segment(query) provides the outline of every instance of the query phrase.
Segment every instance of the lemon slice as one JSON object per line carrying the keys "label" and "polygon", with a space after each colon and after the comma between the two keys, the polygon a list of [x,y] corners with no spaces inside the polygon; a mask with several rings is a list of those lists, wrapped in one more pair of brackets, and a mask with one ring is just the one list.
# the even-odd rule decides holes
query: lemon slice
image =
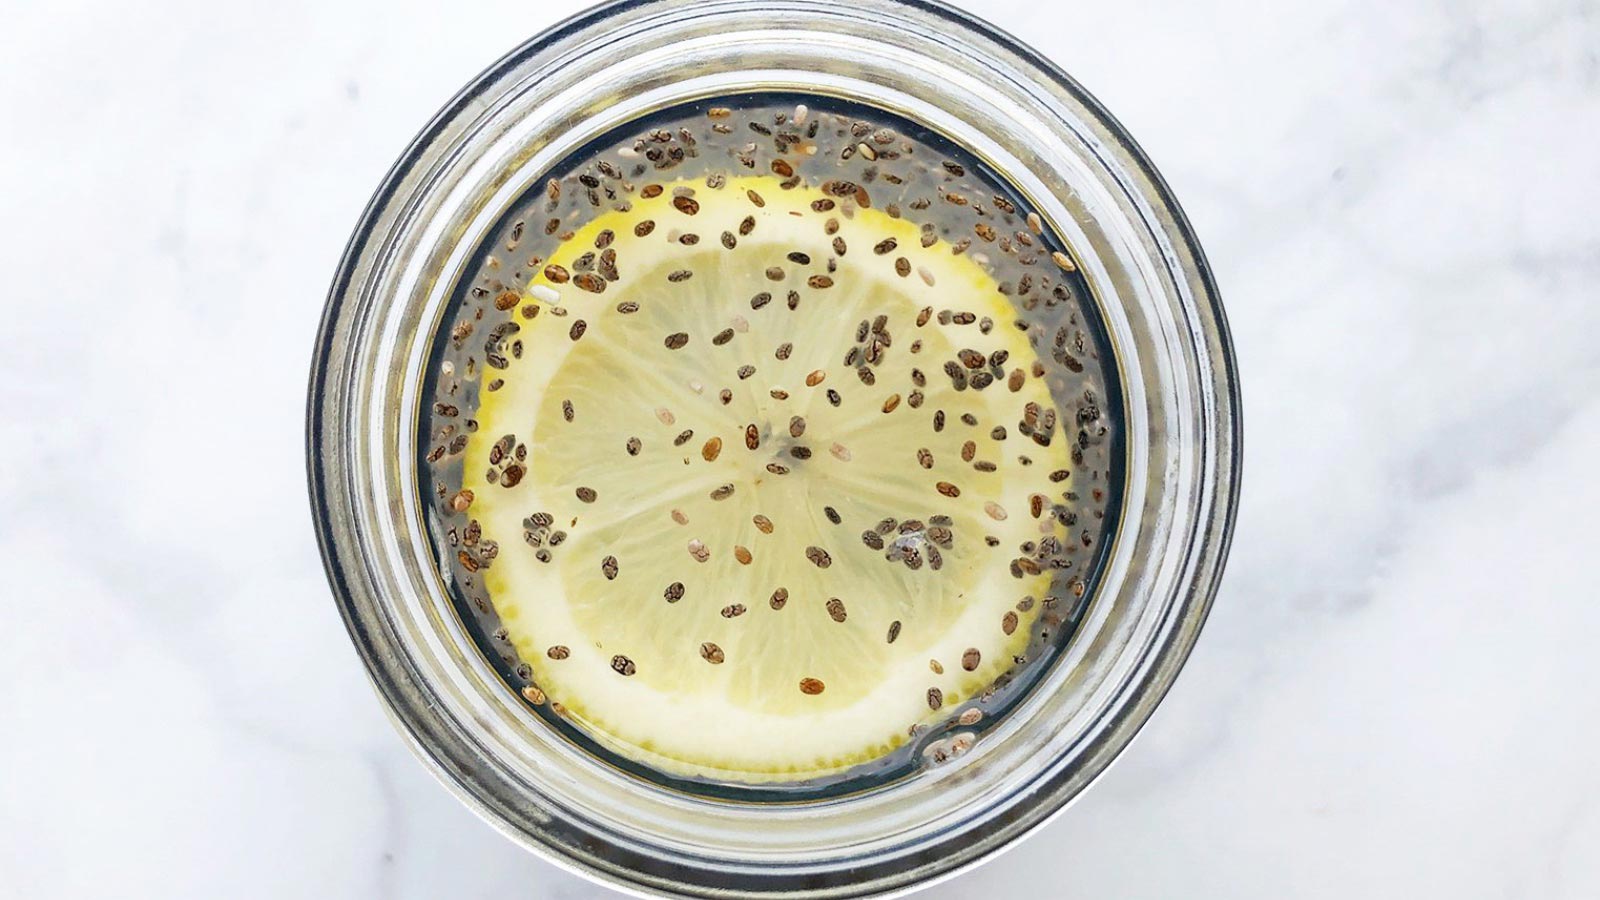
{"label": "lemon slice", "polygon": [[627,211],[602,213],[563,243],[517,300],[496,388],[483,393],[465,467],[473,517],[502,550],[482,577],[503,624],[545,696],[608,749],[673,774],[756,783],[819,777],[883,756],[905,742],[912,726],[954,716],[1023,654],[1051,576],[1033,548],[1063,539],[1051,505],[1070,485],[1067,449],[1039,363],[1009,301],[980,264],[930,239],[917,225],[856,203],[848,185],[798,186],[754,177],[646,188]]}

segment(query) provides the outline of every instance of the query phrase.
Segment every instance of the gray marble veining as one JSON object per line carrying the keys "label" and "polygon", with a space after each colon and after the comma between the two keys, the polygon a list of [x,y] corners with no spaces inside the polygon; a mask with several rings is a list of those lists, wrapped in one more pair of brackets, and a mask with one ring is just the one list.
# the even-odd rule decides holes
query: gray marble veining
{"label": "gray marble veining", "polygon": [[[1233,324],[1244,379],[1246,474],[1233,560],[1211,622],[1178,686],[1119,764],[1065,815],[1000,860],[930,890],[939,900],[1034,895],[1093,898],[1316,897],[1589,898],[1600,894],[1600,704],[1594,701],[1600,604],[1591,574],[1600,527],[1600,6],[1591,1],[1049,4],[976,0],[965,5],[1042,48],[1096,93],[1133,132],[1173,184],[1209,251]],[[0,320],[0,563],[12,574],[0,621],[0,897],[606,897],[609,893],[523,853],[456,803],[411,758],[372,697],[325,587],[304,501],[301,422],[307,363],[324,293],[349,229],[393,157],[452,91],[511,45],[577,8],[577,3],[377,4],[11,3],[0,6],[0,261],[9,273]]]}

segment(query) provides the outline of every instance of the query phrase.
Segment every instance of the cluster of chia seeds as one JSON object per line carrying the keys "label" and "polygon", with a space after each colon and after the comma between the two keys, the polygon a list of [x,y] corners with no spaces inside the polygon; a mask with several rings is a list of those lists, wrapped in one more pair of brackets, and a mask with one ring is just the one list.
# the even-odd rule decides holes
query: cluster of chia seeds
{"label": "cluster of chia seeds", "polygon": [[[975,473],[993,473],[1002,464],[1034,465],[1027,448],[1066,442],[1072,466],[1044,473],[1049,483],[1072,481],[1071,490],[1029,493],[1025,510],[984,500],[981,513],[995,524],[1019,515],[1059,526],[1066,540],[1051,532],[1007,548],[993,534],[967,534],[946,514],[911,511],[904,516],[848,524],[833,505],[821,510],[842,541],[859,541],[891,566],[939,571],[957,542],[978,542],[1007,555],[1013,578],[1052,574],[1048,594],[1021,596],[996,624],[1008,636],[1039,607],[1027,650],[979,696],[936,726],[912,725],[913,748],[872,765],[880,772],[961,755],[1033,681],[1036,670],[1054,658],[1080,620],[1110,533],[1122,477],[1114,364],[1087,285],[1064,244],[1018,194],[958,147],[892,115],[822,98],[776,98],[751,94],[672,110],[560,164],[514,205],[482,245],[440,329],[425,385],[431,396],[420,429],[421,474],[445,578],[483,646],[526,700],[559,721],[564,710],[540,688],[510,642],[479,575],[503,552],[472,515],[473,491],[465,486],[463,460],[480,396],[504,387],[503,372],[527,352],[521,325],[542,315],[565,317],[565,341],[583,341],[591,324],[563,307],[545,281],[601,295],[628,272],[608,230],[568,266],[548,260],[600,213],[632,210],[635,200],[664,196],[664,183],[693,178],[713,192],[743,174],[772,174],[781,190],[810,185],[825,195],[809,204],[833,237],[830,257],[794,251],[762,273],[771,286],[747,300],[753,313],[775,303],[799,312],[809,296],[834,288],[839,259],[854,251],[889,259],[897,276],[935,287],[935,273],[911,261],[918,251],[965,254],[985,269],[1016,312],[1015,321],[998,322],[953,304],[926,307],[900,332],[882,314],[847,324],[840,363],[856,375],[844,385],[822,368],[803,376],[803,384],[838,409],[852,393],[868,391],[882,416],[908,410],[925,418],[933,435],[957,428],[972,431],[955,456]],[[737,435],[697,435],[662,406],[654,414],[665,436],[629,435],[622,448],[629,458],[666,448],[712,463],[731,451],[766,454],[765,470],[776,477],[802,471],[817,452],[848,463],[854,451],[836,440],[808,440],[806,418],[751,423]],[[913,366],[905,384],[880,383],[881,363],[890,352],[922,353],[913,329],[930,325],[988,333],[1011,327],[1025,333],[1038,358],[1026,362],[960,345],[952,357]],[[924,408],[934,381],[957,392],[1017,392],[1036,379],[1047,385],[1053,406],[1026,401],[1014,421],[990,423]],[[694,228],[702,206],[697,189],[670,188],[675,221],[640,220],[633,228],[639,238],[659,230],[684,247],[719,244],[731,252],[758,227],[755,216],[703,235]],[[838,221],[865,207],[918,224],[921,244],[911,254],[890,236],[859,250],[837,235]],[[909,446],[905,465],[929,472],[930,504],[962,497],[963,484],[947,454]],[[570,536],[558,513],[539,510],[522,520],[522,540],[540,563],[552,562]],[[488,485],[513,488],[529,474],[529,447],[514,433],[492,445]],[[709,353],[738,344],[749,323],[737,319],[713,334],[665,333],[659,344],[673,353]],[[714,548],[690,536],[680,540],[691,566],[728,552],[743,567],[757,561],[754,543]],[[692,385],[730,405],[736,385],[756,378],[761,367],[746,361],[729,369],[728,385]],[[607,551],[586,563],[613,582],[629,563]],[[694,650],[707,665],[724,665],[731,657],[716,641],[704,640]],[[685,601],[686,586],[666,573],[660,597],[667,605]],[[819,570],[835,564],[829,546],[807,545],[804,559]],[[851,617],[847,598],[827,597],[825,614],[841,625]],[[762,358],[785,363],[796,350],[790,341],[762,349]],[[948,663],[971,673],[984,661],[975,647]],[[635,676],[637,661],[620,652],[610,660],[617,676]],[[779,586],[763,604],[775,612],[791,604],[789,589]],[[828,689],[822,678],[806,676],[793,689],[816,696]],[[693,267],[660,272],[666,286],[696,278]],[[727,482],[705,493],[710,502],[728,501],[740,488]],[[783,527],[765,512],[750,519],[762,536]],[[581,504],[604,503],[593,486],[570,488]],[[721,606],[723,619],[737,619],[752,611],[740,602]],[[799,386],[772,384],[763,393],[782,402]],[[570,648],[556,643],[544,651],[550,661],[566,660]],[[892,645],[908,625],[895,618],[883,638]],[[925,692],[930,711],[946,706],[936,685]],[[583,414],[569,398],[560,407],[567,424]],[[689,529],[689,515],[673,507],[671,524]],[[637,301],[616,303],[617,314],[636,315]],[[755,190],[744,200],[758,210],[768,202]],[[943,675],[946,661],[932,659],[929,670]]]}

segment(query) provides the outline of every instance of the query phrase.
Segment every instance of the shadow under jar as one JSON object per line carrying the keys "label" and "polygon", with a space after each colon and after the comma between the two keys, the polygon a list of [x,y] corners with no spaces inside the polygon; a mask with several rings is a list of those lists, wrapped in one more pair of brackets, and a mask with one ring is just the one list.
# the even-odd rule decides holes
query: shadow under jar
{"label": "shadow under jar", "polygon": [[987,856],[1063,809],[1128,743],[1174,679],[1198,634],[1222,569],[1236,503],[1239,433],[1235,371],[1220,306],[1198,244],[1158,175],[1111,117],[1055,67],[993,28],[940,5],[904,2],[659,2],[599,6],[521,47],[477,79],[434,120],[391,172],[357,229],[331,293],[314,363],[308,414],[311,492],[325,563],[353,639],[395,721],[446,786],[514,839],[574,869],[637,892],[684,896],[864,896],[924,885]]}

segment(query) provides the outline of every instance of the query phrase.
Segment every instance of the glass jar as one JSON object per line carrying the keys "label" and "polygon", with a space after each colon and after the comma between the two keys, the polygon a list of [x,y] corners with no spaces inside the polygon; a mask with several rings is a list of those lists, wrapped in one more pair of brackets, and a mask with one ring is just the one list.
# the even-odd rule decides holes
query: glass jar
{"label": "glass jar", "polygon": [[[922,886],[981,860],[1060,812],[1129,742],[1170,686],[1199,633],[1222,570],[1237,501],[1239,425],[1235,366],[1217,293],[1196,238],[1157,172],[1108,112],[1058,68],[1014,39],[956,10],[923,0],[622,0],[587,11],[518,48],[476,79],[435,117],[389,173],[355,231],[330,293],[313,365],[308,408],[309,475],[315,520],[329,578],[355,645],[396,724],[443,783],[500,830],[558,863],[635,892],[682,896],[855,897]],[[422,367],[451,291],[486,229],[551,163],[619,124],[682,101],[749,90],[787,90],[834,95],[896,112],[955,139],[1008,177],[1071,246],[1104,317],[1118,361],[1127,438],[1122,516],[1095,595],[1071,644],[1015,711],[961,758],[878,789],[809,802],[754,803],[682,793],[625,774],[578,750],[540,722],[483,658],[453,608],[429,550],[415,472]]]}

